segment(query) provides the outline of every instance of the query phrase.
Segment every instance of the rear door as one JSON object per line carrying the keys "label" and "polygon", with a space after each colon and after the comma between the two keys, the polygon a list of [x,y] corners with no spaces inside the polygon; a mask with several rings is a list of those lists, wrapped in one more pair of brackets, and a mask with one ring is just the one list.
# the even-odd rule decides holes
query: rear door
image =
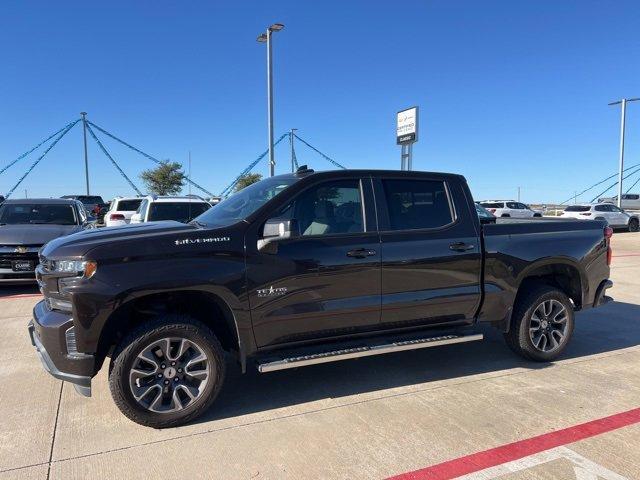
{"label": "rear door", "polygon": [[416,325],[434,326],[439,325],[472,323],[481,299],[481,246],[479,238],[479,223],[475,211],[470,211],[471,199],[466,183],[460,177],[412,174],[405,176],[390,177],[382,176],[376,180],[376,196],[378,208],[382,257],[382,323],[384,328],[406,327]]}

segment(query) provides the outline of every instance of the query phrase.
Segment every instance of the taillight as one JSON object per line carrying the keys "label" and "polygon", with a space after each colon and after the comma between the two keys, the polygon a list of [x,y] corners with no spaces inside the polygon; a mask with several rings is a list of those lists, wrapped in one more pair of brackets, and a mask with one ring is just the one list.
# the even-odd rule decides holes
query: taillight
{"label": "taillight", "polygon": [[613,230],[610,226],[606,226],[605,228],[604,226],[604,237],[606,242],[607,248],[607,265],[611,265],[612,257],[611,238],[613,235]]}
{"label": "taillight", "polygon": [[487,210],[490,211],[488,212],[495,213],[496,211],[496,209],[495,208],[491,208]]}
{"label": "taillight", "polygon": [[115,220],[125,220],[125,216],[122,214],[110,214],[110,220],[114,221]]}

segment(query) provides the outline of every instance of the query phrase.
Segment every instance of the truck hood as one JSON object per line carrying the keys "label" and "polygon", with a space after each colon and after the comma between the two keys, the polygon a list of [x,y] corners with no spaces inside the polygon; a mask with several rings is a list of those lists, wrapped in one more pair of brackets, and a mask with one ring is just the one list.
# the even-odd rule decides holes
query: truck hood
{"label": "truck hood", "polygon": [[81,227],[77,225],[60,225],[38,224],[17,224],[15,225],[4,225],[0,226],[0,245],[28,245],[39,246],[59,237],[62,237],[79,231]]}
{"label": "truck hood", "polygon": [[49,258],[79,258],[83,257],[103,260],[137,256],[137,257],[150,255],[165,254],[175,249],[176,241],[185,238],[197,237],[204,230],[194,225],[189,225],[173,221],[161,221],[85,230],[66,237],[60,238],[48,243],[42,251],[43,255]]}

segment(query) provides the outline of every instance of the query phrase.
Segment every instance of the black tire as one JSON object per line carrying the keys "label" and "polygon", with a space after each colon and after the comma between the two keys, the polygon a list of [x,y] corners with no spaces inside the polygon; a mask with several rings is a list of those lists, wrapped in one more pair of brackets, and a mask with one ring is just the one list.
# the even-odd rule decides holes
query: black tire
{"label": "black tire", "polygon": [[510,218],[510,214],[502,214],[501,217],[504,218]]}
{"label": "black tire", "polygon": [[[561,355],[571,338],[575,323],[573,305],[567,296],[561,291],[551,286],[542,284],[535,284],[530,287],[519,297],[514,309],[510,331],[504,335],[507,344],[513,351],[530,360],[542,362],[549,362]],[[566,310],[566,327],[562,340],[558,342],[552,331],[551,335],[558,344],[556,348],[546,351],[536,346],[529,328],[535,327],[536,323],[532,318],[537,309],[545,302],[553,303],[558,301]],[[545,347],[551,337],[545,332],[541,336],[546,336]],[[537,322],[540,327],[543,323]]]}
{"label": "black tire", "polygon": [[636,218],[631,218],[629,221],[628,228],[629,232],[637,232],[640,228],[640,223],[638,219]]}
{"label": "black tire", "polygon": [[[109,374],[109,386],[114,401],[123,414],[136,423],[155,428],[166,428],[182,425],[198,417],[210,408],[221,388],[225,377],[225,362],[223,349],[212,331],[205,325],[189,316],[181,315],[168,315],[145,323],[125,337],[113,354]],[[156,375],[165,375],[154,382],[170,382],[168,387],[160,386],[160,396],[170,399],[171,405],[180,404],[180,409],[174,411],[156,412],[146,408],[135,399],[130,382],[131,371],[135,363],[140,361],[138,355],[156,342],[165,342],[168,337],[173,340],[168,344],[170,350],[174,341],[186,340],[183,344],[194,350],[198,350],[207,358],[206,383],[195,399],[186,396],[187,405],[183,407],[183,400],[171,400],[174,390],[172,380],[186,384],[194,378],[187,377],[188,364],[184,368],[184,373],[178,374],[176,369],[156,369],[146,377],[155,379]],[[185,389],[182,389],[177,397],[185,397]],[[149,389],[153,395],[155,384],[153,389]]]}
{"label": "black tire", "polygon": [[537,213],[536,213],[532,216],[536,218],[541,218],[542,216],[541,214]]}

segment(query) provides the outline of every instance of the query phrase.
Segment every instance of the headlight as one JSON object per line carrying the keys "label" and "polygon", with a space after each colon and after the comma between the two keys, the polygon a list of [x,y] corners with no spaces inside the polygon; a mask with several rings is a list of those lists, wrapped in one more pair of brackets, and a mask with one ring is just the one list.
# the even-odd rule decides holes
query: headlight
{"label": "headlight", "polygon": [[58,260],[54,262],[53,269],[55,272],[66,273],[75,273],[77,274],[82,273],[86,278],[90,278],[95,272],[97,268],[97,263],[92,261],[76,260]]}

